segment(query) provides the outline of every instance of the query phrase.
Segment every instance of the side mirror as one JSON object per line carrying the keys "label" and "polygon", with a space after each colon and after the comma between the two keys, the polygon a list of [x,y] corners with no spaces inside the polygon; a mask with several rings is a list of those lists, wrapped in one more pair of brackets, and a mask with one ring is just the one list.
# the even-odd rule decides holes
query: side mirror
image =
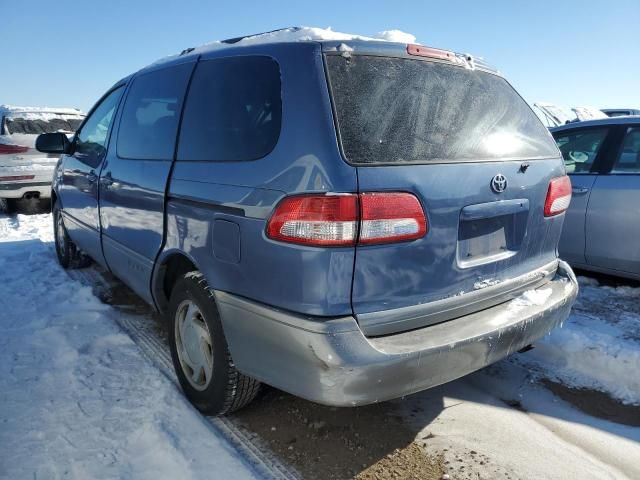
{"label": "side mirror", "polygon": [[57,132],[55,133],[45,133],[38,136],[36,140],[36,148],[39,152],[57,154],[65,154],[70,152],[71,144],[68,138],[64,133]]}

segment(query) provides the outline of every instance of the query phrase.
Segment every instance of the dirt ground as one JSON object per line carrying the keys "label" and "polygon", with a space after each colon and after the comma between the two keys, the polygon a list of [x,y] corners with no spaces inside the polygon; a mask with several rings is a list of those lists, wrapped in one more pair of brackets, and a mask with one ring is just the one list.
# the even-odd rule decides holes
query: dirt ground
{"label": "dirt ground", "polygon": [[369,479],[441,479],[443,474],[442,455],[438,452],[425,452],[414,441],[417,432],[411,430],[401,417],[394,413],[395,408],[391,402],[351,409],[321,406],[267,387],[261,397],[235,415],[247,428],[256,433],[271,450],[296,468],[305,479],[343,479],[348,478]]}

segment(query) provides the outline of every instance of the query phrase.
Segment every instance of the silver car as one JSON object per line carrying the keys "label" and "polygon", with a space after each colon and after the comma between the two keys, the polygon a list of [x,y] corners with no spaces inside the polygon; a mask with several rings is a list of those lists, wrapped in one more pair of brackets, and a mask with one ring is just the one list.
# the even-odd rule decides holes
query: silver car
{"label": "silver car", "polygon": [[5,199],[11,201],[24,198],[46,198],[50,196],[53,171],[60,155],[43,155],[35,149],[35,142],[38,134],[57,132],[73,134],[86,115],[78,109],[68,108],[23,107],[0,105],[0,200]]}
{"label": "silver car", "polygon": [[565,220],[559,247],[560,256],[576,267],[640,280],[640,117],[615,117],[571,124],[550,129],[564,158],[566,170],[571,179],[573,196]]}

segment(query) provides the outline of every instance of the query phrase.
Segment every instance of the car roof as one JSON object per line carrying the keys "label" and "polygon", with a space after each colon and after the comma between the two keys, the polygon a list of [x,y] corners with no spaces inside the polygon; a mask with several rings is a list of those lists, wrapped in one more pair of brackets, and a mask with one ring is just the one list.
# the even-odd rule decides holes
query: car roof
{"label": "car roof", "polygon": [[[229,49],[250,48],[260,45],[293,44],[299,45],[313,43],[319,44],[323,52],[337,51],[347,54],[351,52],[384,54],[396,56],[407,56],[407,45],[416,43],[415,36],[398,31],[391,31],[381,32],[381,38],[377,38],[354,34],[337,32],[330,29],[325,29],[310,27],[289,27],[272,31],[227,39],[206,44],[198,47],[185,49],[178,54],[160,59],[150,65],[144,69],[172,63],[179,63],[186,58]],[[473,56],[465,53],[452,52],[455,56],[455,61],[458,65],[487,71],[498,75],[499,71],[487,63],[480,57]]]}
{"label": "car roof", "polygon": [[574,122],[556,127],[550,128],[550,132],[554,132],[579,128],[595,126],[623,125],[632,124],[640,124],[640,114],[635,116],[628,116],[610,117],[606,118],[579,122]]}

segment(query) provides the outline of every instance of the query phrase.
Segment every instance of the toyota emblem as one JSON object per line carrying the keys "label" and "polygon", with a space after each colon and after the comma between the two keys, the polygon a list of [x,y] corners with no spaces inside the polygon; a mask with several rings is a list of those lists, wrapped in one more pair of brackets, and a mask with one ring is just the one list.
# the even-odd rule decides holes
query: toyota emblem
{"label": "toyota emblem", "polygon": [[507,181],[506,177],[502,174],[496,174],[491,181],[491,187],[493,191],[497,193],[501,193],[505,191],[507,187]]}

